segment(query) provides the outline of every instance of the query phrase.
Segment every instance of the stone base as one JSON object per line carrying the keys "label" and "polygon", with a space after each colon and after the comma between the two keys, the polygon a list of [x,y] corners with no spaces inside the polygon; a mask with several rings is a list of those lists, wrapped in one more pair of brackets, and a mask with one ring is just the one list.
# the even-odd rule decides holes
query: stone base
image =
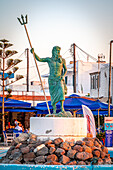
{"label": "stone base", "polygon": [[60,112],[57,114],[47,114],[46,117],[73,117],[72,113],[69,111],[63,111],[65,112]]}
{"label": "stone base", "polygon": [[64,139],[65,140],[69,140],[74,139],[76,142],[76,140],[80,140],[85,137],[87,136],[87,122],[86,118],[62,117],[31,117],[30,120],[30,132],[31,132],[37,135],[38,139],[43,140],[50,139],[52,140],[58,137],[60,137]]}

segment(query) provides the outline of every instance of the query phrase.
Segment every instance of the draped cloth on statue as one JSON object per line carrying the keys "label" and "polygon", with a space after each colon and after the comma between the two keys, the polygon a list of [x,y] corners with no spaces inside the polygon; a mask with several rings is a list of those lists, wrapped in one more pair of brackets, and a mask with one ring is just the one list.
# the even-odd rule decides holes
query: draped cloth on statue
{"label": "draped cloth on statue", "polygon": [[51,97],[51,104],[53,105],[59,101],[64,100],[65,100],[64,89],[64,83],[62,79],[61,81],[59,77],[50,77],[48,78],[49,86],[49,90]]}

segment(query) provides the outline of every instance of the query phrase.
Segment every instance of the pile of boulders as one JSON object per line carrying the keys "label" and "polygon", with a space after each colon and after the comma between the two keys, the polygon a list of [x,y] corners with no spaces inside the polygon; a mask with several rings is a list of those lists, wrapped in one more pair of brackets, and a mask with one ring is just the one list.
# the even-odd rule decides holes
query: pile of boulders
{"label": "pile of boulders", "polygon": [[81,140],[74,142],[74,140],[67,141],[63,141],[63,139],[61,138],[57,138],[53,140],[49,140],[43,141],[37,140],[37,136],[31,133],[27,134],[23,133],[12,142],[12,144],[5,157],[3,157],[1,162],[3,163],[12,164],[28,164],[57,165],[88,165],[95,164],[99,165],[104,164],[111,164],[112,162],[110,156],[110,154],[108,154],[108,149],[104,146],[102,144],[99,140],[98,138],[93,138],[87,137],[82,140]]}

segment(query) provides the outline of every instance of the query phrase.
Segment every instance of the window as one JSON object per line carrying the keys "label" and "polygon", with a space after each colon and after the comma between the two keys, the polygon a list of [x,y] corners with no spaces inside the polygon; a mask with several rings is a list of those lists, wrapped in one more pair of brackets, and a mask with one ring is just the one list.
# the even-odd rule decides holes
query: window
{"label": "window", "polygon": [[99,88],[100,86],[100,72],[98,76],[98,72],[97,74],[92,74],[91,77],[91,89],[98,89],[98,80],[99,82]]}

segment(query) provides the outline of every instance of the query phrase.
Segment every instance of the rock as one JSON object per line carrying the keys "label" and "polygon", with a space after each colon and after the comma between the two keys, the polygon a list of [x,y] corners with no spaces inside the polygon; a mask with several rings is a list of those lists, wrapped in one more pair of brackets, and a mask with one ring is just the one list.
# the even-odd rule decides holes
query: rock
{"label": "rock", "polygon": [[37,140],[34,139],[30,139],[28,143],[31,144],[35,144]]}
{"label": "rock", "polygon": [[20,149],[27,146],[27,144],[23,143],[25,144],[21,144],[19,149]]}
{"label": "rock", "polygon": [[29,139],[33,140],[37,140],[37,135],[30,133],[29,135]]}
{"label": "rock", "polygon": [[31,149],[27,146],[22,148],[21,147],[21,152],[24,154],[28,153],[30,150]]}
{"label": "rock", "polygon": [[35,153],[41,149],[45,147],[45,146],[46,145],[42,144],[38,146],[34,149],[34,153]]}
{"label": "rock", "polygon": [[95,140],[95,138],[87,137],[83,138],[83,141],[90,141],[94,142]]}
{"label": "rock", "polygon": [[92,141],[85,141],[85,145],[90,146],[88,147],[94,146],[94,142]]}
{"label": "rock", "polygon": [[12,160],[8,163],[11,164],[21,164],[21,162],[17,160]]}
{"label": "rock", "polygon": [[78,163],[76,161],[72,161],[67,164],[68,165],[76,165]]}
{"label": "rock", "polygon": [[[35,165],[35,162],[33,161],[27,161],[23,164],[28,164]],[[41,164],[41,163],[40,162],[40,164]]]}
{"label": "rock", "polygon": [[47,140],[46,142],[45,140],[45,145],[51,144],[52,142],[52,140]]}
{"label": "rock", "polygon": [[44,164],[46,165],[63,165],[59,162],[53,161],[49,161]]}
{"label": "rock", "polygon": [[10,159],[6,159],[8,158],[2,160],[3,165],[4,164],[8,164],[10,161]]}
{"label": "rock", "polygon": [[77,152],[78,151],[70,149],[67,153],[67,157],[74,159],[75,155]]}
{"label": "rock", "polygon": [[16,160],[21,161],[22,159],[22,153],[20,152],[15,152],[15,153],[10,155],[9,158],[11,160]]}
{"label": "rock", "polygon": [[90,165],[92,164],[88,161],[85,161],[86,165]]}
{"label": "rock", "polygon": [[71,149],[71,145],[70,147],[69,143],[65,142],[62,142],[60,145],[61,148],[65,150],[66,150],[66,151]]}
{"label": "rock", "polygon": [[78,152],[76,155],[76,159],[84,161],[89,159],[93,157],[94,156],[90,153],[86,152]]}
{"label": "rock", "polygon": [[24,156],[24,161],[33,161],[36,156],[35,156],[34,152],[31,152],[24,154],[23,158]]}
{"label": "rock", "polygon": [[48,148],[53,147],[55,148],[55,144],[48,144],[47,147],[50,147]]}
{"label": "rock", "polygon": [[22,144],[23,143],[18,143],[15,147],[15,149],[19,149]]}
{"label": "rock", "polygon": [[105,157],[106,158],[110,158],[110,154],[106,154]]}
{"label": "rock", "polygon": [[73,140],[72,140],[68,141],[68,142],[71,147],[75,145],[75,141]]}
{"label": "rock", "polygon": [[70,158],[66,157],[68,156],[62,155],[60,158],[60,163],[64,164],[64,165],[70,162]]}
{"label": "rock", "polygon": [[98,160],[98,165],[102,165],[104,162],[100,157]]}
{"label": "rock", "polygon": [[85,145],[83,145],[83,151],[85,152],[92,153],[92,149],[89,147]]}
{"label": "rock", "polygon": [[111,159],[109,158],[105,158],[103,159],[104,163],[105,164],[111,164]]}
{"label": "rock", "polygon": [[58,161],[58,157],[54,154],[50,154],[52,155],[48,155],[46,159],[48,160],[46,161]]}
{"label": "rock", "polygon": [[11,146],[16,146],[17,144],[17,142],[13,140],[11,143]]}
{"label": "rock", "polygon": [[80,145],[75,145],[73,148],[73,150],[76,150],[78,152],[82,152],[83,151],[83,147]]}
{"label": "rock", "polygon": [[63,141],[63,139],[61,138],[58,138],[54,139],[54,141],[55,145],[59,146]]}
{"label": "rock", "polygon": [[56,147],[50,147],[49,153],[52,154],[54,153],[56,149],[54,148]]}
{"label": "rock", "polygon": [[26,133],[22,133],[19,135],[20,136],[16,138],[15,137],[14,142],[18,143],[27,142],[27,140],[29,137],[30,136]]}
{"label": "rock", "polygon": [[94,143],[95,146],[101,148],[101,146],[98,142],[98,141],[95,140]]}
{"label": "rock", "polygon": [[15,148],[15,146],[11,146],[7,152],[6,156],[7,154],[9,156]]}
{"label": "rock", "polygon": [[95,138],[95,142],[96,140],[101,146],[102,148],[103,145],[101,141],[97,138]]}
{"label": "rock", "polygon": [[37,164],[41,163],[45,163],[45,156],[39,156],[35,158],[35,163]]}
{"label": "rock", "polygon": [[15,149],[13,150],[12,150],[11,154],[13,155],[15,152],[19,152],[19,149]]}
{"label": "rock", "polygon": [[100,149],[103,149],[101,150],[107,154],[108,153],[108,149],[104,146]]}
{"label": "rock", "polygon": [[80,140],[75,143],[74,140],[68,140],[64,142],[62,138],[57,138],[53,140],[55,141],[49,140],[43,141],[37,140],[37,136],[31,133],[26,135],[23,132],[20,137],[16,138],[9,150],[7,152],[6,156],[1,159],[0,163],[15,164],[24,164],[53,165],[88,165],[92,164],[95,165],[112,164],[113,163],[113,159],[110,158],[110,154],[108,154],[108,149],[104,146],[102,144],[98,139],[99,138],[94,138],[88,137],[84,138],[83,141]]}
{"label": "rock", "polygon": [[48,154],[49,152],[48,148],[46,146],[42,148],[36,152],[36,155],[39,156],[44,156]]}
{"label": "rock", "polygon": [[100,156],[103,160],[105,158],[106,154],[105,152],[101,151],[100,154]]}
{"label": "rock", "polygon": [[85,165],[87,164],[83,161],[78,161],[77,165]]}
{"label": "rock", "polygon": [[102,149],[101,148],[94,146],[91,147],[92,151],[95,150],[99,150],[101,153]]}
{"label": "rock", "polygon": [[65,150],[61,148],[57,148],[57,150],[55,152],[57,156],[61,156],[65,154]]}
{"label": "rock", "polygon": [[82,145],[80,146],[85,145],[85,142],[80,140],[78,140],[80,141],[76,141],[75,145]]}
{"label": "rock", "polygon": [[93,155],[99,158],[100,156],[100,151],[98,150],[93,150],[92,153]]}

